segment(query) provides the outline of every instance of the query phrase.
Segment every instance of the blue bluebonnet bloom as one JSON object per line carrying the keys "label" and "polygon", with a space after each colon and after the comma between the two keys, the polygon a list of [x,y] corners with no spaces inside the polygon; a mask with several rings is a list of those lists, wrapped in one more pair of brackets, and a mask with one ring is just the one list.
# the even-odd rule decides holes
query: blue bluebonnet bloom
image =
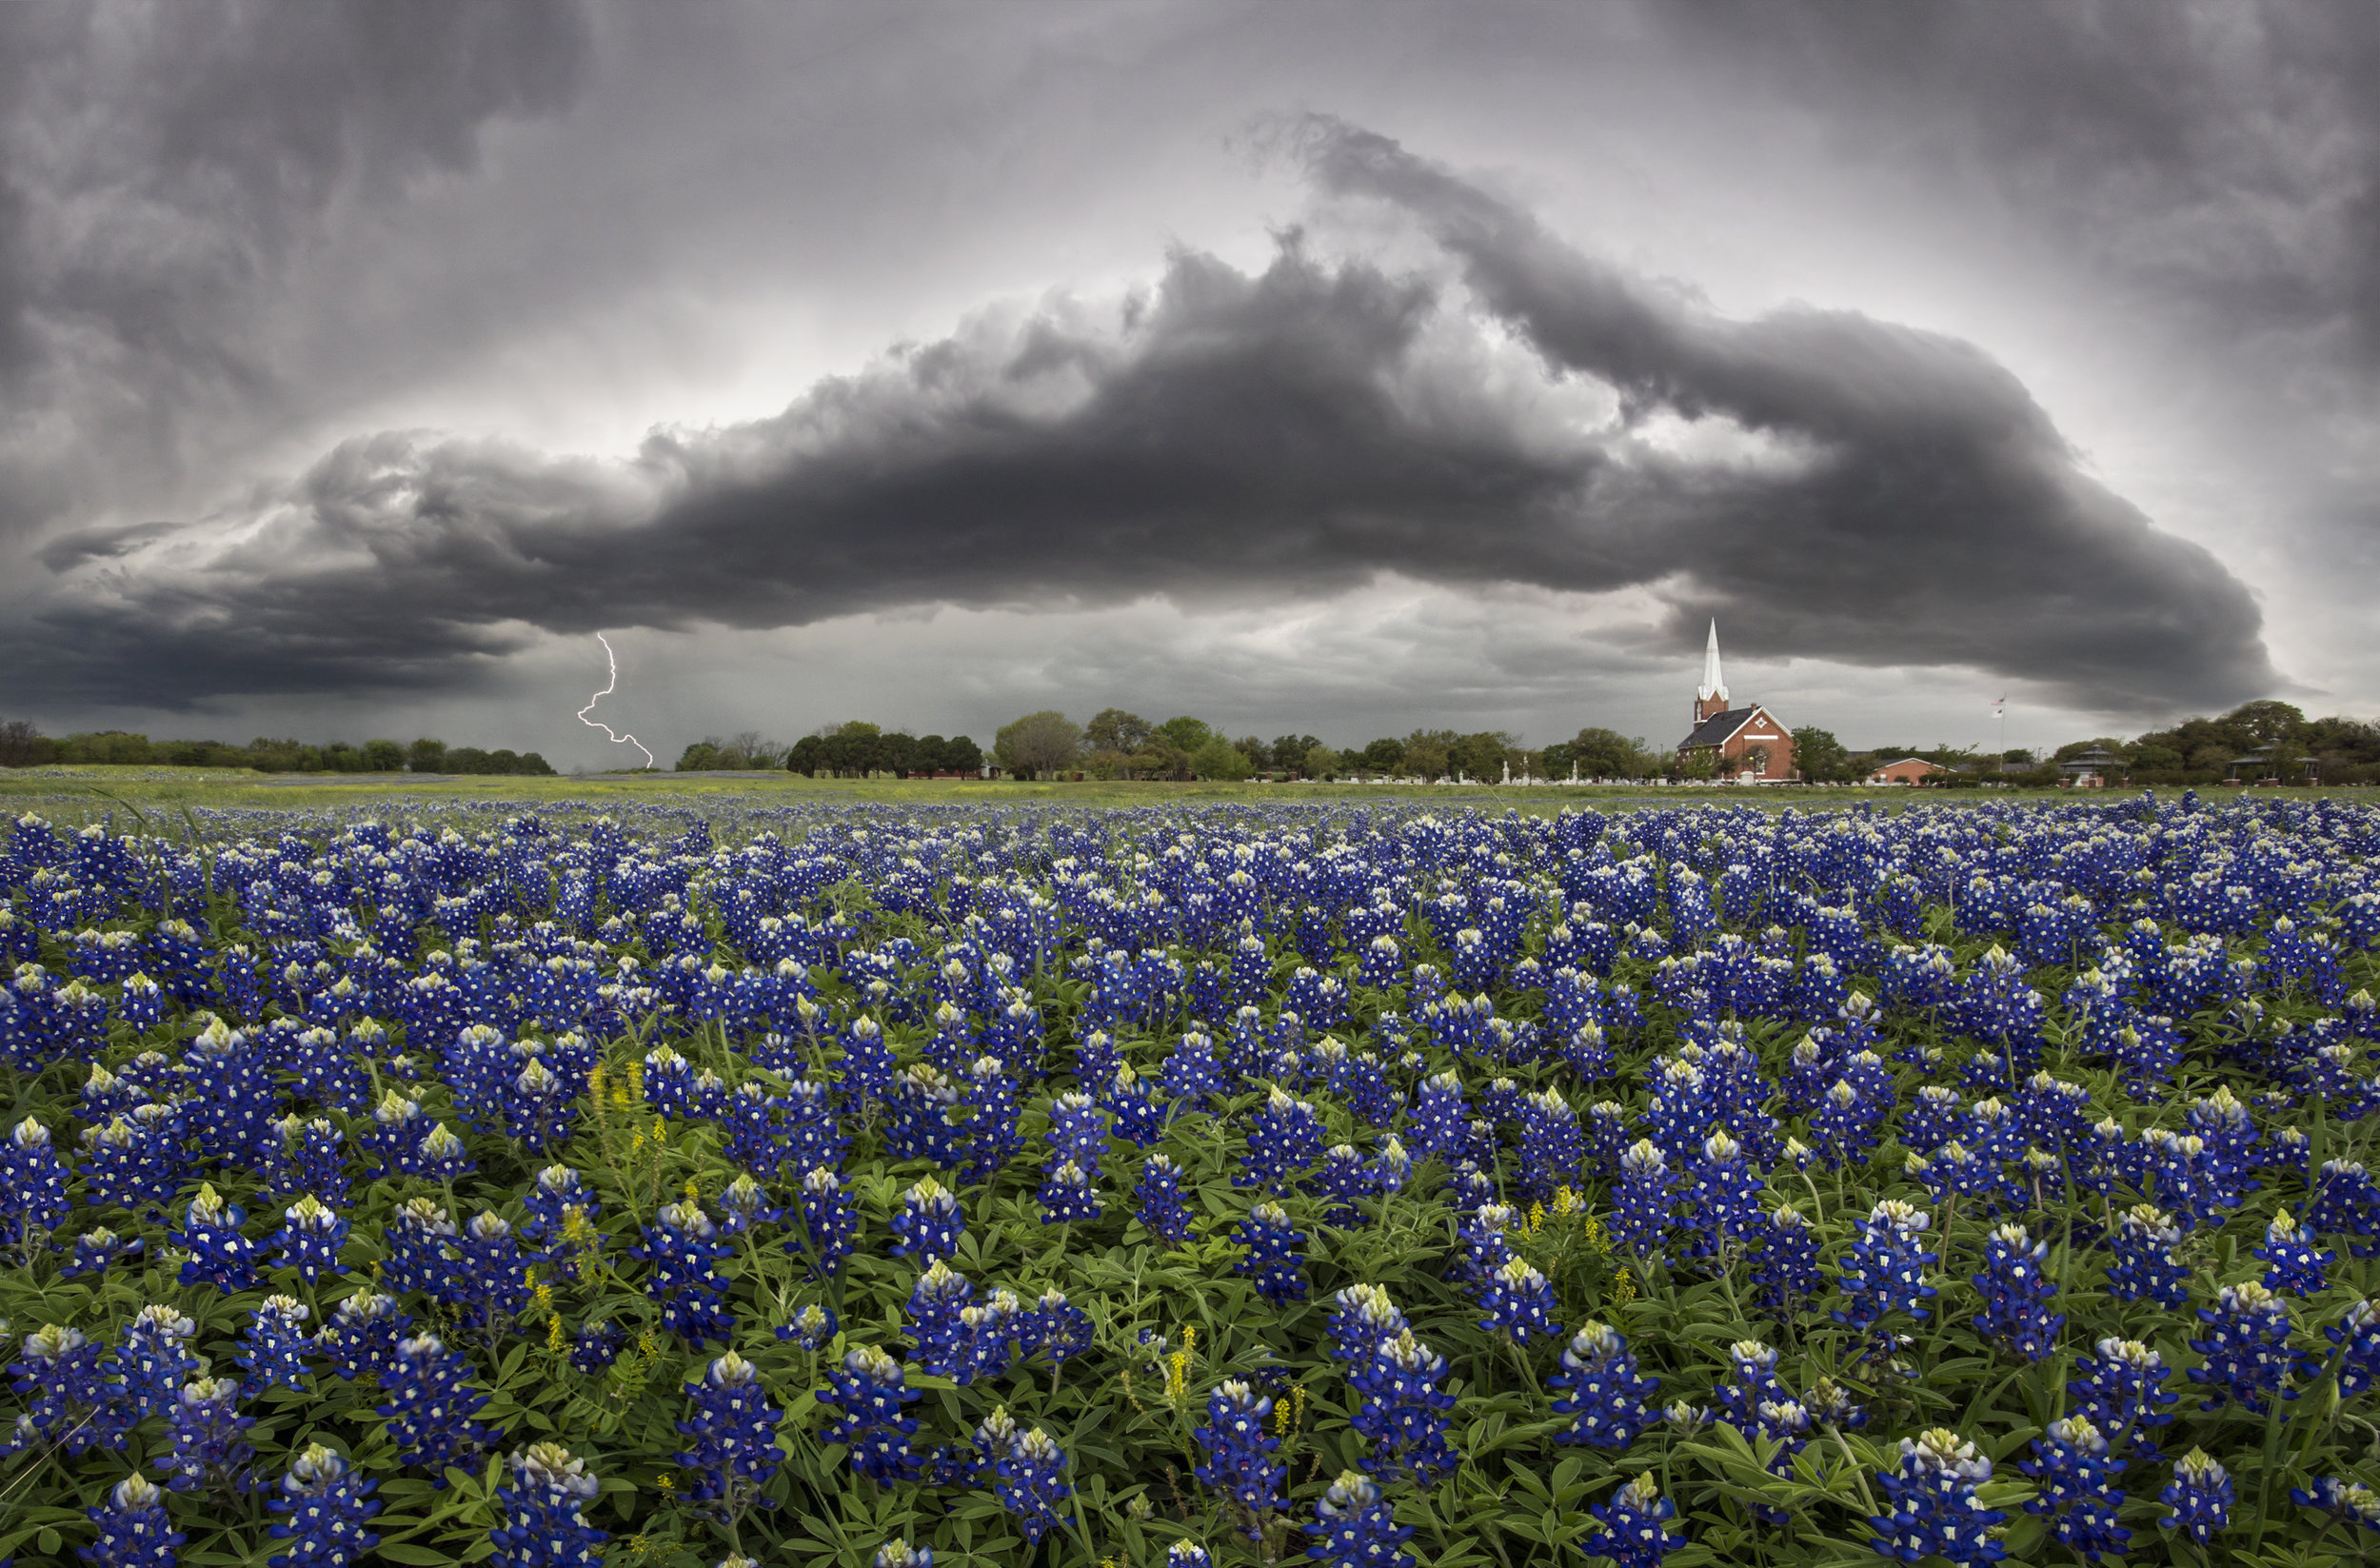
{"label": "blue bluebonnet bloom", "polygon": [[1758,1232],[1762,1217],[1757,1196],[1764,1183],[1748,1166],[1742,1145],[1723,1130],[1702,1141],[1700,1160],[1695,1164],[1689,1199],[1693,1220],[1689,1226],[1690,1251],[1696,1258],[1720,1255],[1731,1241],[1739,1241]]}
{"label": "blue bluebonnet bloom", "polygon": [[561,1279],[577,1279],[585,1260],[601,1238],[593,1223],[601,1212],[600,1200],[586,1187],[578,1170],[557,1163],[541,1169],[523,1201],[527,1213],[521,1229],[522,1240],[534,1249],[534,1260],[553,1264]]}
{"label": "blue bluebonnet bloom", "polygon": [[796,1313],[790,1321],[775,1330],[779,1340],[794,1341],[803,1350],[814,1354],[825,1348],[839,1332],[839,1321],[834,1311],[819,1303],[810,1303]]}
{"label": "blue bluebonnet bloom", "polygon": [[2132,1533],[2115,1522],[2125,1495],[2108,1484],[2112,1477],[2125,1468],[2125,1461],[2111,1457],[2109,1441],[2087,1418],[2077,1416],[2053,1421],[2044,1437],[2033,1441],[2033,1459],[2019,1462],[2019,1471],[2035,1480],[2039,1492],[2025,1507],[2030,1514],[2050,1517],[2056,1539],[2090,1561],[2098,1562],[2104,1554],[2122,1554]]}
{"label": "blue bluebonnet bloom", "polygon": [[1590,1556],[1610,1558],[1619,1568],[1657,1568],[1669,1553],[1684,1543],[1682,1537],[1673,1535],[1668,1521],[1676,1517],[1676,1504],[1660,1495],[1656,1478],[1648,1471],[1621,1486],[1607,1502],[1592,1506],[1591,1512],[1600,1527],[1583,1541],[1582,1550]]}
{"label": "blue bluebonnet bloom", "polygon": [[2202,1552],[2213,1535],[2228,1527],[2234,1496],[2234,1484],[2223,1466],[2199,1448],[2194,1448],[2176,1464],[2172,1480],[2159,1497],[2172,1513],[2158,1521],[2164,1529],[2183,1531]]}
{"label": "blue bluebonnet bloom", "polygon": [[1810,1125],[1819,1150],[1830,1166],[1854,1165],[1864,1161],[1876,1142],[1880,1127],[1891,1107],[1890,1092],[1879,1092],[1845,1076],[1830,1086]]}
{"label": "blue bluebonnet bloom", "polygon": [[1410,1327],[1407,1320],[1384,1288],[1360,1282],[1335,1293],[1325,1326],[1331,1340],[1330,1354],[1338,1360],[1358,1364],[1376,1351],[1380,1344]]}
{"label": "blue bluebonnet bloom", "polygon": [[1525,1346],[1536,1339],[1560,1337],[1563,1329],[1555,1318],[1556,1303],[1550,1282],[1536,1269],[1516,1257],[1491,1275],[1480,1293],[1479,1303],[1489,1316],[1480,1320],[1480,1327],[1508,1334],[1516,1343]]}
{"label": "blue bluebonnet bloom", "polygon": [[497,1500],[505,1515],[504,1522],[490,1529],[487,1538],[494,1550],[488,1560],[506,1568],[592,1568],[602,1560],[601,1545],[609,1536],[587,1524],[582,1511],[600,1492],[598,1479],[586,1473],[585,1463],[558,1443],[539,1442],[511,1456],[509,1484],[497,1488]]}
{"label": "blue bluebonnet bloom", "polygon": [[[819,1272],[829,1278],[840,1272],[841,1260],[853,1251],[858,1225],[857,1207],[837,1172],[821,1165],[806,1172],[802,1181],[800,1203],[808,1244]],[[799,1252],[802,1242],[789,1237],[783,1244],[787,1252]]]}
{"label": "blue bluebonnet bloom", "polygon": [[1203,1547],[1195,1542],[1187,1540],[1175,1540],[1168,1549],[1165,1568],[1212,1568],[1212,1558]]}
{"label": "blue bluebonnet bloom", "polygon": [[2079,1401],[2078,1412],[2117,1446],[2129,1439],[2143,1459],[2153,1461],[2161,1456],[2149,1432],[2171,1423],[2174,1418],[2166,1408],[2178,1401],[2179,1395],[2165,1388],[2172,1374],[2159,1354],[2140,1341],[2108,1338],[2098,1340],[2095,1352],[2083,1358],[2067,1390]]}
{"label": "blue bluebonnet bloom", "polygon": [[644,1241],[630,1254],[651,1264],[645,1286],[647,1296],[660,1306],[664,1326],[696,1347],[711,1341],[731,1342],[735,1330],[735,1317],[726,1307],[727,1282],[711,1265],[729,1255],[733,1248],[718,1239],[718,1230],[698,1202],[690,1199],[662,1207],[653,1225],[643,1227]]}
{"label": "blue bluebonnet bloom", "polygon": [[56,1228],[69,1214],[67,1173],[53,1146],[50,1130],[30,1117],[20,1121],[0,1145],[0,1245],[18,1245],[30,1262],[36,1233]]}
{"label": "blue bluebonnet bloom", "polygon": [[617,1323],[599,1320],[583,1324],[574,1334],[569,1351],[569,1360],[574,1370],[589,1377],[613,1365],[625,1341],[625,1332]]}
{"label": "blue bluebonnet bloom", "polygon": [[124,1385],[113,1376],[105,1357],[105,1347],[72,1329],[51,1323],[24,1338],[18,1360],[9,1366],[17,1393],[29,1396],[29,1409],[19,1416],[9,1451],[21,1451],[41,1439],[55,1440],[72,1458],[94,1446],[123,1447],[127,1426]]}
{"label": "blue bluebonnet bloom", "polygon": [[2005,1512],[1983,1507],[1975,1491],[1992,1477],[1992,1461],[1952,1431],[1936,1427],[1916,1439],[1902,1439],[1899,1466],[1880,1478],[1890,1513],[1870,1518],[1875,1551],[1913,1564],[1933,1554],[1962,1565],[1993,1563],[2006,1557],[2006,1548],[1987,1533],[2006,1520]]}
{"label": "blue bluebonnet bloom", "polygon": [[2357,1161],[2333,1160],[2324,1162],[2304,1215],[2305,1222],[2323,1236],[2349,1236],[2350,1255],[2359,1258],[2371,1257],[2376,1249],[2368,1240],[2380,1232],[2380,1189],[2363,1165]]}
{"label": "blue bluebonnet bloom", "polygon": [[270,1525],[269,1538],[288,1544],[268,1559],[269,1568],[346,1568],[379,1543],[380,1538],[366,1527],[383,1505],[371,1496],[379,1483],[357,1475],[339,1454],[320,1442],[311,1444],[292,1461],[278,1494],[268,1502],[270,1511],[288,1517]]}
{"label": "blue bluebonnet bloom", "polygon": [[456,1255],[452,1274],[452,1300],[465,1309],[464,1321],[481,1329],[516,1318],[530,1300],[531,1290],[526,1274],[527,1262],[508,1222],[492,1212],[485,1210],[465,1226],[452,1244]]}
{"label": "blue bluebonnet bloom", "polygon": [[1562,1354],[1560,1369],[1547,1379],[1550,1386],[1565,1392],[1551,1404],[1554,1415],[1572,1417],[1572,1426],[1557,1435],[1556,1442],[1621,1449],[1631,1446],[1654,1418],[1648,1402],[1659,1380],[1639,1376],[1636,1356],[1627,1349],[1625,1339],[1606,1324],[1584,1322]]}
{"label": "blue bluebonnet bloom", "polygon": [[244,1438],[255,1419],[239,1414],[238,1407],[243,1390],[238,1379],[203,1377],[184,1383],[177,1392],[169,1423],[171,1449],[154,1459],[154,1467],[169,1474],[168,1489],[178,1492],[204,1490],[220,1495],[248,1490],[252,1482],[248,1469],[255,1452]]}
{"label": "blue bluebonnet bloom", "polygon": [[1372,1439],[1379,1461],[1396,1471],[1408,1472],[1425,1483],[1438,1472],[1453,1469],[1458,1459],[1447,1441],[1445,1412],[1453,1407],[1456,1399],[1437,1386],[1446,1376],[1447,1362],[1403,1327],[1393,1338],[1377,1342],[1370,1354],[1360,1359],[1349,1380],[1363,1401],[1350,1421],[1357,1433]]}
{"label": "blue bluebonnet bloom", "polygon": [[1265,1517],[1284,1504],[1280,1490],[1287,1467],[1270,1460],[1280,1440],[1265,1431],[1274,1402],[1242,1380],[1229,1379],[1211,1392],[1207,1401],[1207,1422],[1192,1434],[1207,1457],[1193,1472],[1200,1483],[1229,1494],[1241,1518],[1240,1531],[1251,1540],[1261,1540]]}
{"label": "blue bluebonnet bloom", "polygon": [[912,1356],[928,1375],[963,1379],[971,1375],[973,1357],[962,1313],[973,1296],[973,1284],[940,1259],[926,1268],[914,1285],[908,1304],[916,1348]]}
{"label": "blue bluebonnet bloom", "polygon": [[1017,1081],[1007,1073],[1002,1058],[986,1056],[978,1058],[968,1068],[968,1098],[974,1109],[964,1127],[966,1157],[963,1178],[971,1184],[985,1181],[1005,1166],[1023,1143],[1018,1124],[1021,1109]]}
{"label": "blue bluebonnet bloom", "polygon": [[1619,1180],[1613,1196],[1609,1228],[1615,1241],[1621,1249],[1644,1259],[1656,1256],[1664,1245],[1671,1221],[1674,1179],[1661,1148],[1648,1139],[1632,1145],[1622,1157]]}
{"label": "blue bluebonnet bloom", "polygon": [[396,1364],[396,1350],[412,1320],[397,1313],[395,1300],[387,1294],[367,1290],[344,1299],[316,1340],[316,1350],[329,1359],[333,1371],[349,1382],[363,1378],[376,1381]]}
{"label": "blue bluebonnet bloom", "polygon": [[2269,1265],[2262,1283],[2272,1292],[2311,1296],[2325,1287],[2329,1266],[2335,1255],[2319,1247],[2314,1228],[2299,1224],[2283,1209],[2268,1223],[2265,1241],[2252,1249],[2252,1255]]}
{"label": "blue bluebonnet bloom", "polygon": [[1818,1241],[1807,1219],[1790,1203],[1770,1212],[1766,1221],[1764,1244],[1754,1260],[1754,1279],[1769,1310],[1783,1316],[1797,1312],[1801,1303],[1815,1294],[1822,1283]]}
{"label": "blue bluebonnet bloom", "polygon": [[179,1281],[185,1285],[210,1283],[227,1295],[250,1288],[256,1282],[255,1245],[240,1230],[246,1211],[224,1202],[211,1184],[204,1184],[186,1208],[184,1227],[169,1237],[171,1243],[190,1254],[180,1266]]}
{"label": "blue bluebonnet bloom", "polygon": [[702,1378],[684,1386],[693,1407],[693,1419],[677,1422],[677,1431],[692,1441],[675,1459],[693,1479],[686,1494],[692,1499],[717,1502],[717,1514],[732,1521],[756,1502],[767,1505],[759,1496],[782,1463],[774,1436],[784,1412],[768,1403],[766,1391],[752,1364],[732,1350],[712,1361]]}
{"label": "blue bluebonnet bloom", "polygon": [[468,1381],[469,1364],[433,1334],[423,1334],[398,1343],[394,1362],[381,1373],[380,1383],[389,1398],[376,1409],[387,1421],[387,1432],[407,1465],[428,1471],[434,1490],[445,1488],[446,1468],[462,1463],[495,1441],[496,1433],[474,1419],[489,1397]]}
{"label": "blue bluebonnet bloom", "polygon": [[274,1294],[254,1309],[237,1361],[251,1373],[251,1387],[256,1391],[277,1386],[304,1390],[308,1382],[304,1359],[313,1347],[313,1340],[301,1327],[312,1309],[290,1296]]}
{"label": "blue bluebonnet bloom", "polygon": [[1235,1272],[1253,1276],[1258,1294],[1275,1304],[1305,1299],[1307,1286],[1303,1272],[1305,1235],[1294,1227],[1286,1211],[1277,1204],[1259,1202],[1235,1230],[1234,1239],[1249,1250],[1235,1265]]}
{"label": "blue bluebonnet bloom", "polygon": [[[933,1568],[934,1553],[930,1547],[915,1547],[905,1538],[882,1544],[872,1559],[872,1568]],[[751,1558],[723,1560],[719,1568],[758,1568]]]}
{"label": "blue bluebonnet bloom", "polygon": [[1246,1156],[1232,1180],[1235,1186],[1272,1189],[1281,1187],[1289,1179],[1321,1155],[1323,1147],[1320,1121],[1313,1105],[1276,1086],[1271,1089],[1265,1104],[1257,1111],[1247,1141]]}
{"label": "blue bluebonnet bloom", "polygon": [[315,1285],[324,1273],[343,1274],[347,1271],[337,1260],[351,1224],[308,1194],[285,1211],[285,1225],[269,1239],[278,1255],[277,1267],[295,1270],[307,1286]]}
{"label": "blue bluebonnet bloom", "polygon": [[1059,1508],[1073,1493],[1073,1487],[1061,1479],[1069,1459],[1039,1426],[1020,1436],[993,1463],[998,1481],[995,1491],[1004,1508],[1015,1518],[1028,1546],[1038,1542],[1046,1530],[1061,1521]]}
{"label": "blue bluebonnet bloom", "polygon": [[2057,1288],[2042,1270],[2048,1242],[2033,1242],[2022,1226],[2003,1223],[1985,1240],[1985,1268],[1972,1279],[1981,1300],[1973,1320],[1978,1330],[2033,1362],[2050,1355],[2065,1317],[2048,1310]]}
{"label": "blue bluebonnet bloom", "polygon": [[907,1389],[902,1366],[876,1346],[860,1346],[846,1353],[842,1368],[829,1372],[829,1388],[817,1391],[818,1401],[838,1411],[839,1419],[824,1432],[825,1439],[847,1448],[854,1470],[882,1485],[914,1479],[923,1464],[922,1457],[913,1452],[909,1440],[918,1428],[916,1419],[902,1415],[902,1406],[922,1397],[918,1391]]}
{"label": "blue bluebonnet bloom", "polygon": [[97,1568],[172,1568],[187,1536],[172,1530],[160,1488],[136,1474],[117,1483],[103,1505],[85,1510],[99,1529],[93,1545],[79,1550],[79,1555]]}
{"label": "blue bluebonnet bloom", "polygon": [[144,1240],[136,1237],[123,1237],[108,1227],[96,1227],[76,1237],[69,1260],[60,1269],[61,1278],[69,1279],[102,1274],[120,1258],[138,1255],[145,1247]]}
{"label": "blue bluebonnet bloom", "polygon": [[1411,1568],[1415,1558],[1399,1549],[1415,1533],[1411,1526],[1397,1526],[1391,1507],[1377,1485],[1359,1471],[1343,1471],[1317,1505],[1317,1519],[1302,1528],[1317,1540],[1306,1557],[1329,1568]]}
{"label": "blue bluebonnet bloom", "polygon": [[1180,1168],[1163,1153],[1152,1153],[1144,1163],[1134,1195],[1136,1209],[1142,1225],[1168,1246],[1180,1246],[1191,1238],[1193,1218],[1180,1194]]}
{"label": "blue bluebonnet bloom", "polygon": [[2290,1495],[2294,1502],[2326,1514],[2334,1519],[2380,1532],[2380,1495],[2370,1487],[2336,1477],[2325,1477],[2318,1479],[2309,1488],[2292,1488]]}
{"label": "blue bluebonnet bloom", "polygon": [[2380,1382],[2380,1299],[2368,1299],[2350,1305],[2343,1314],[2338,1323],[2325,1326],[2324,1334],[2338,1350],[2337,1381],[2342,1397],[2352,1397]]}
{"label": "blue bluebonnet bloom", "polygon": [[1458,1075],[1447,1071],[1428,1078],[1420,1084],[1404,1126],[1404,1136],[1418,1158],[1448,1154],[1461,1147],[1470,1118]]}
{"label": "blue bluebonnet bloom", "polygon": [[184,1349],[196,1331],[196,1322],[170,1305],[153,1304],[143,1307],[129,1324],[112,1362],[121,1378],[124,1417],[128,1426],[169,1414],[176,1392],[190,1373],[199,1369],[199,1362]]}
{"label": "blue bluebonnet bloom", "polygon": [[2296,1399],[2296,1391],[2284,1385],[2304,1359],[2288,1346],[2291,1325],[2285,1303],[2253,1280],[2221,1287],[2214,1307],[2199,1309],[2197,1316],[2207,1327],[2206,1338],[2189,1340],[2191,1347],[2208,1359],[2205,1367],[2190,1369],[2190,1379],[2206,1387],[2211,1396],[2200,1403],[2203,1410],[2216,1410],[2229,1399],[2254,1415],[2266,1412],[2265,1397],[2277,1392],[2284,1400]]}
{"label": "blue bluebonnet bloom", "polygon": [[1064,1293],[1053,1287],[1046,1289],[1018,1327],[1020,1352],[1026,1357],[1039,1353],[1046,1356],[1054,1367],[1090,1348],[1094,1326],[1088,1315],[1069,1301]]}
{"label": "blue bluebonnet bloom", "polygon": [[902,1212],[891,1219],[891,1228],[899,1239],[889,1251],[895,1256],[915,1256],[921,1265],[954,1255],[965,1231],[964,1217],[956,1197],[930,1177],[912,1185],[903,1196]]}
{"label": "blue bluebonnet bloom", "polygon": [[1069,1158],[1048,1173],[1037,1195],[1044,1225],[1097,1219],[1101,1211],[1097,1192],[1091,1187],[1088,1173]]}
{"label": "blue bluebonnet bloom", "polygon": [[1492,1202],[1482,1204],[1458,1221],[1458,1230],[1465,1250],[1450,1271],[1450,1277],[1478,1288],[1514,1257],[1505,1235],[1515,1216],[1509,1207]]}
{"label": "blue bluebonnet bloom", "polygon": [[1923,1282],[1924,1267],[1939,1260],[1937,1254],[1922,1250],[1918,1238],[1930,1225],[1932,1217],[1903,1201],[1889,1200],[1878,1202],[1862,1222],[1862,1233],[1840,1266],[1836,1284],[1845,1303],[1831,1314],[1835,1321],[1856,1328],[1873,1328],[1896,1312],[1923,1320],[1931,1314],[1921,1303],[1938,1293]]}

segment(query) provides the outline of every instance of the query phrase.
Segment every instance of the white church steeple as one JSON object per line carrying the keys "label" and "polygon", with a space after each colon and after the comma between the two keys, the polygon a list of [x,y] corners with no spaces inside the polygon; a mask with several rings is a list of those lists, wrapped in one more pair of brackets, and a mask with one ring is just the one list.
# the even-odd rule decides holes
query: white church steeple
{"label": "white church steeple", "polygon": [[1696,707],[1697,719],[1725,709],[1729,695],[1723,677],[1715,618],[1710,625],[1702,680],[1696,693]]}

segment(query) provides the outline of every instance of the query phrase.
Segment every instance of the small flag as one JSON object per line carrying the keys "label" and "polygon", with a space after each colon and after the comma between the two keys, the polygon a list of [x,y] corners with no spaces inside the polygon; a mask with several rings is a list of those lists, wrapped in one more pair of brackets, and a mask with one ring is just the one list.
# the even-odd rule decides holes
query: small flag
{"label": "small flag", "polygon": [[1995,717],[2004,717],[2007,698],[2003,696],[1993,701],[1993,709]]}

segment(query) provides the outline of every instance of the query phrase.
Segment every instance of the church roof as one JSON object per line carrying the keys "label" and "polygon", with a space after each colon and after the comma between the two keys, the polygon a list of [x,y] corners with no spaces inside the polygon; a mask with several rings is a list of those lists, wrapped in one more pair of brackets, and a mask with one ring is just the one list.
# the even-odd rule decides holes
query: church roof
{"label": "church roof", "polygon": [[1680,749],[1722,744],[1761,710],[1756,705],[1716,714],[1701,722],[1679,745]]}

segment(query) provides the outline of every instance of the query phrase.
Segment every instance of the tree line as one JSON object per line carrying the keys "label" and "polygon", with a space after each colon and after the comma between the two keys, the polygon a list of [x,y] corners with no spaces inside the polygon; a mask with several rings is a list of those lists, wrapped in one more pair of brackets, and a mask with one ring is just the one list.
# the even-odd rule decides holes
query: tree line
{"label": "tree line", "polygon": [[213,740],[151,740],[144,734],[118,730],[81,732],[56,738],[44,736],[30,721],[0,722],[0,767],[101,764],[250,769],[267,773],[313,772],[348,773],[398,772],[484,775],[551,776],[555,771],[539,753],[449,745],[436,739],[417,739],[408,745],[388,739],[314,744],[293,739],[257,738],[241,746]]}
{"label": "tree line", "polygon": [[1199,718],[1184,715],[1156,723],[1112,706],[1079,725],[1055,709],[1028,714],[999,729],[992,753],[1003,769],[1024,778],[1080,774],[1103,780],[1125,779],[1237,781],[1261,776],[1284,779],[1421,778],[1498,781],[1509,767],[1512,777],[1579,778],[1632,779],[1660,774],[1672,764],[1668,754],[1607,728],[1585,727],[1572,740],[1532,749],[1508,733],[1418,729],[1403,737],[1382,737],[1360,746],[1336,747],[1309,734],[1232,737]]}
{"label": "tree line", "polygon": [[[863,777],[883,772],[899,776],[946,774],[978,775],[986,761],[978,744],[968,737],[915,736],[903,731],[887,731],[873,723],[857,720],[824,727],[775,752],[782,763],[750,765],[782,765],[794,772],[814,776]],[[685,759],[680,760],[680,769],[693,770]],[[758,757],[764,752],[754,749],[746,754]]]}

